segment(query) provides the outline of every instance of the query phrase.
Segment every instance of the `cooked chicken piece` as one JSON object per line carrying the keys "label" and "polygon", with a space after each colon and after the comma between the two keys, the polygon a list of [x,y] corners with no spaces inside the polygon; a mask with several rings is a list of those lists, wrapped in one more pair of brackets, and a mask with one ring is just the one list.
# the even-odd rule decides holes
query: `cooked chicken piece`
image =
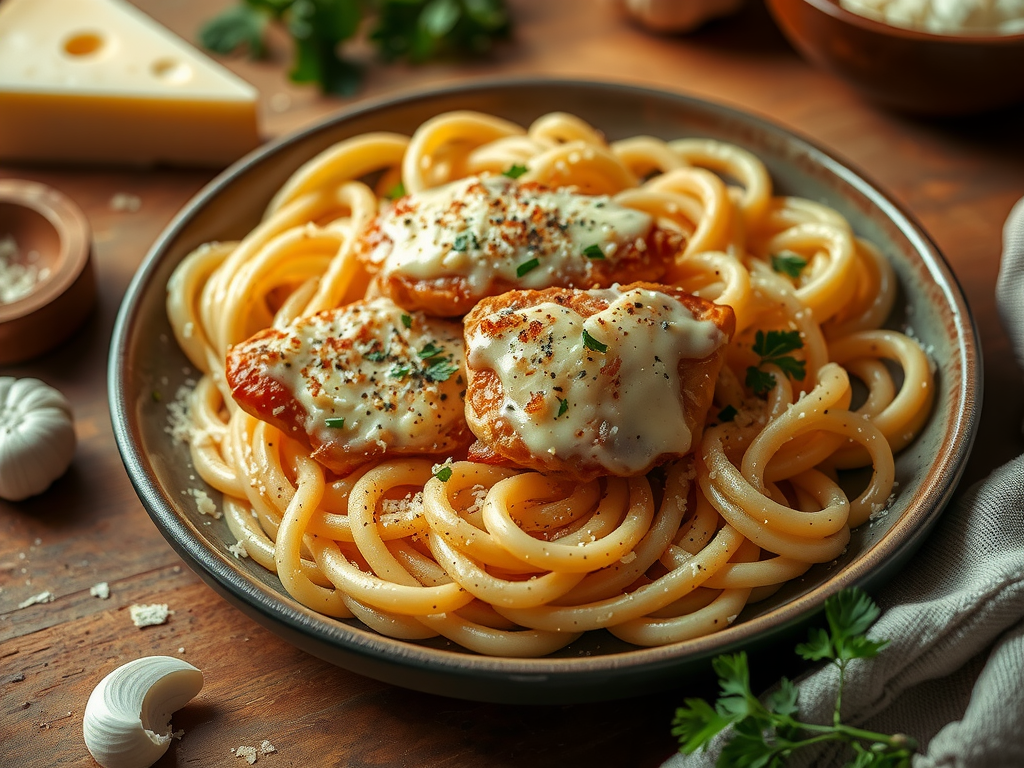
{"label": "cooked chicken piece", "polygon": [[382,212],[362,235],[356,251],[371,270],[377,270],[370,292],[391,297],[398,305],[440,316],[456,316],[466,314],[480,299],[518,288],[538,289],[552,286],[592,288],[627,280],[656,280],[663,276],[680,243],[680,236],[658,229],[649,214],[618,205],[606,196],[585,196],[566,189],[549,190],[535,183],[522,183],[501,175],[467,178],[436,189],[403,197],[393,207]]}
{"label": "cooked chicken piece", "polygon": [[514,291],[481,301],[465,319],[468,379],[466,418],[478,441],[469,448],[472,460],[525,467],[582,481],[608,475],[625,476],[640,475],[669,460],[686,455],[700,439],[727,344],[736,327],[733,310],[671,288],[649,283],[634,283],[626,286],[586,291],[554,288],[541,291]]}
{"label": "cooked chicken piece", "polygon": [[464,418],[465,377],[462,332],[460,324],[404,311],[386,299],[358,302],[297,320],[285,330],[265,329],[228,352],[226,377],[235,399],[244,410],[311,446],[315,459],[340,475],[368,461],[388,455],[449,454],[464,448],[472,439]]}

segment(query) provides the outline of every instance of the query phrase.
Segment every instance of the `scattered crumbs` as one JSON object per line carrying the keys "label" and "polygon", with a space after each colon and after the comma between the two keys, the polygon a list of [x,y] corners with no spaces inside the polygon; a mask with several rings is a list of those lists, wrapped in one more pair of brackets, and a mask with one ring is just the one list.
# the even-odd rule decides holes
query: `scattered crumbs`
{"label": "scattered crumbs", "polygon": [[172,568],[172,572],[176,574],[181,572],[181,567],[176,565]]}
{"label": "scattered crumbs", "polygon": [[168,608],[167,604],[136,604],[129,607],[131,618],[136,627],[142,628],[148,626],[160,625],[165,623],[172,612]]}
{"label": "scattered crumbs", "polygon": [[171,436],[172,440],[177,443],[188,443],[192,435],[192,427],[190,409],[190,401],[193,389],[185,384],[177,389],[173,400],[167,404],[167,417],[168,423],[164,431]]}
{"label": "scattered crumbs", "polygon": [[209,516],[219,520],[223,515],[217,508],[215,503],[203,489],[192,488],[187,491],[196,501],[197,507],[200,514]]}
{"label": "scattered crumbs", "polygon": [[26,679],[24,673],[19,673],[10,678],[10,682],[15,683],[22,682]]}
{"label": "scattered crumbs", "polygon": [[417,516],[422,515],[423,503],[423,495],[421,491],[414,494],[407,494],[406,498],[398,499],[383,499],[381,502],[381,512],[385,514],[411,514]]}
{"label": "scattered crumbs", "polygon": [[114,193],[109,203],[110,210],[121,212],[128,212],[133,213],[138,211],[141,207],[141,198],[136,195],[122,192]]}
{"label": "scattered crumbs", "polygon": [[243,542],[238,541],[234,544],[227,547],[227,550],[237,559],[248,557],[248,553]]}
{"label": "scattered crumbs", "polygon": [[108,599],[110,595],[109,583],[105,582],[101,582],[90,587],[90,595],[91,595],[100,599]]}
{"label": "scattered crumbs", "polygon": [[0,239],[0,305],[15,302],[29,295],[38,284],[49,278],[51,269],[45,267],[41,269],[34,262],[39,261],[39,252],[31,251],[22,255],[13,236],[7,235]]}
{"label": "scattered crumbs", "polygon": [[179,729],[171,733],[171,737],[175,739],[181,739],[184,734],[184,729]]}
{"label": "scattered crumbs", "polygon": [[260,753],[265,755],[277,752],[275,746],[268,740],[262,740],[260,747]]}
{"label": "scattered crumbs", "polygon": [[19,610],[33,605],[51,602],[55,599],[53,594],[48,591],[44,591],[23,601],[17,605]]}
{"label": "scattered crumbs", "polygon": [[257,761],[258,757],[256,748],[251,746],[241,746],[233,750],[236,758],[244,758],[249,765],[254,765]]}
{"label": "scattered crumbs", "polygon": [[734,614],[735,615],[728,616],[726,620],[727,624],[731,624],[736,620],[738,615]]}
{"label": "scattered crumbs", "polygon": [[623,564],[628,564],[634,561],[637,556],[635,551],[630,551],[619,560]]}
{"label": "scattered crumbs", "polygon": [[177,650],[178,653],[184,654],[185,652],[185,648],[183,647],[179,647]]}
{"label": "scattered crumbs", "polygon": [[38,547],[42,545],[42,539],[40,538],[35,538],[34,542],[34,546]]}

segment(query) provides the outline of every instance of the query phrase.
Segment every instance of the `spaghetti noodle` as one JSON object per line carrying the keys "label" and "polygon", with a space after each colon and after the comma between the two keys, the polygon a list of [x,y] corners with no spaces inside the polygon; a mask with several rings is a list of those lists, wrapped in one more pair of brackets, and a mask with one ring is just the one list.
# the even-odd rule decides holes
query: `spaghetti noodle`
{"label": "spaghetti noodle", "polygon": [[[747,605],[844,550],[853,528],[886,507],[894,486],[894,453],[912,441],[929,415],[934,388],[928,359],[913,338],[882,328],[896,297],[893,269],[875,246],[857,236],[838,212],[809,200],[774,195],[765,165],[741,147],[704,139],[665,141],[643,136],[608,143],[596,129],[570,114],[547,114],[526,128],[489,115],[457,111],[428,120],[411,136],[377,132],[342,141],[299,168],[273,198],[261,223],[241,241],[206,244],[184,259],[169,282],[167,308],[179,345],[203,375],[190,398],[190,452],[201,479],[221,493],[228,527],[255,562],[276,572],[291,597],[328,617],[354,617],[381,634],[415,641],[439,635],[482,655],[535,656],[552,653],[587,631],[602,628],[636,645],[663,645],[726,628]],[[365,460],[335,472],[316,460],[306,443],[238,407],[224,374],[228,351],[264,329],[285,330],[317,313],[362,305],[381,266],[359,256],[367,232],[394,207],[393,190],[415,197],[467,178],[493,179],[505,175],[520,184],[601,197],[649,217],[676,245],[659,284],[733,309],[735,327],[693,450],[643,473],[572,482],[559,475],[466,460],[465,446],[370,452]],[[870,466],[870,481],[853,499],[839,486],[837,470]],[[851,378],[862,382],[867,396],[855,398]]]}

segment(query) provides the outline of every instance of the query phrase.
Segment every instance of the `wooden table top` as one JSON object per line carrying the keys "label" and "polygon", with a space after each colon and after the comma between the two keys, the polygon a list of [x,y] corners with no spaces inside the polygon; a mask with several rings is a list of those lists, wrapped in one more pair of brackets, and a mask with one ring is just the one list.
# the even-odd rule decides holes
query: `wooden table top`
{"label": "wooden table top", "polygon": [[[656,766],[675,750],[668,726],[683,690],[626,702],[535,708],[477,704],[403,690],[339,669],[297,650],[231,607],[185,567],[148,518],[124,471],[112,434],[106,395],[107,350],[117,308],[136,267],[169,219],[214,173],[200,170],[124,170],[0,166],[0,176],[37,180],[59,189],[81,205],[93,230],[99,304],[85,326],[64,346],[27,364],[0,368],[0,376],[36,376],[62,390],[74,405],[79,446],[71,470],[45,494],[25,502],[0,504],[0,766],[94,765],[82,741],[82,716],[89,693],[102,676],[126,660],[152,654],[178,655],[202,668],[208,682],[199,698],[175,716],[173,725],[187,732],[156,765],[238,766],[231,749],[269,739],[279,751],[258,761],[269,768],[291,766]],[[496,73],[609,79],[675,90],[746,109],[803,134],[851,162],[916,216],[944,253],[965,289],[984,345],[986,396],[980,431],[964,481],[974,481],[1022,450],[1020,378],[993,302],[1003,220],[1024,189],[1024,107],[981,119],[927,120],[896,116],[864,102],[846,86],[805,63],[786,44],[757,0],[737,16],[685,37],[650,36],[625,21],[613,2],[589,0],[511,0],[516,38],[483,65],[372,66],[362,98]],[[228,61],[229,66],[260,88],[266,136],[280,136],[352,103],[288,83],[286,42],[279,39],[269,62]],[[135,0],[138,5],[179,34],[194,41],[198,25],[229,0]],[[165,625],[139,630],[129,620],[128,605],[165,602],[176,612]],[[118,192],[138,196],[138,211],[115,210],[109,203]],[[18,610],[18,603],[44,590],[54,593],[55,601]],[[110,584],[110,599],[91,597],[89,587],[104,580]]]}

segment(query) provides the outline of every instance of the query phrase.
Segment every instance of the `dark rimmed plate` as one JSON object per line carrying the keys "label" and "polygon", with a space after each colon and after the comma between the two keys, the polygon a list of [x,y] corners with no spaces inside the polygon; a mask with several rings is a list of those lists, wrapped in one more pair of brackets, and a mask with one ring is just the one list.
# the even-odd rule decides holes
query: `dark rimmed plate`
{"label": "dark rimmed plate", "polygon": [[[109,366],[109,397],[115,436],[131,481],[158,528],[189,566],[229,602],[293,644],[332,663],[396,685],[461,698],[511,703],[553,703],[621,698],[679,685],[720,652],[773,645],[819,610],[827,597],[852,584],[873,590],[905,565],[948,501],[963,470],[977,427],[981,401],[980,347],[963,294],[944,259],[918,225],[900,207],[850,167],[808,141],[753,115],[685,96],[618,84],[530,79],[479,82],[366,103],[254,152],[218,176],[179,213],[153,246],[127,292],[114,330]],[[903,296],[890,324],[916,335],[936,363],[937,391],[934,411],[920,437],[896,458],[897,494],[889,514],[854,531],[848,550],[836,562],[816,567],[767,600],[747,608],[736,623],[716,635],[659,648],[636,648],[604,632],[592,632],[554,655],[539,659],[488,658],[465,651],[441,639],[416,643],[382,637],[354,620],[340,621],[321,616],[289,598],[278,579],[249,559],[236,560],[226,549],[234,540],[225,523],[200,516],[183,491],[198,485],[186,445],[175,444],[167,432],[166,402],[189,377],[188,361],[177,348],[164,311],[165,285],[173,269],[190,250],[207,241],[239,239],[257,223],[269,198],[299,165],[336,141],[368,131],[385,130],[409,133],[430,116],[457,108],[485,111],[525,124],[548,111],[569,111],[594,124],[611,139],[640,134],[669,138],[704,136],[736,143],[756,153],[767,165],[778,191],[828,203],[847,217],[858,234],[878,244],[895,265]]]}

